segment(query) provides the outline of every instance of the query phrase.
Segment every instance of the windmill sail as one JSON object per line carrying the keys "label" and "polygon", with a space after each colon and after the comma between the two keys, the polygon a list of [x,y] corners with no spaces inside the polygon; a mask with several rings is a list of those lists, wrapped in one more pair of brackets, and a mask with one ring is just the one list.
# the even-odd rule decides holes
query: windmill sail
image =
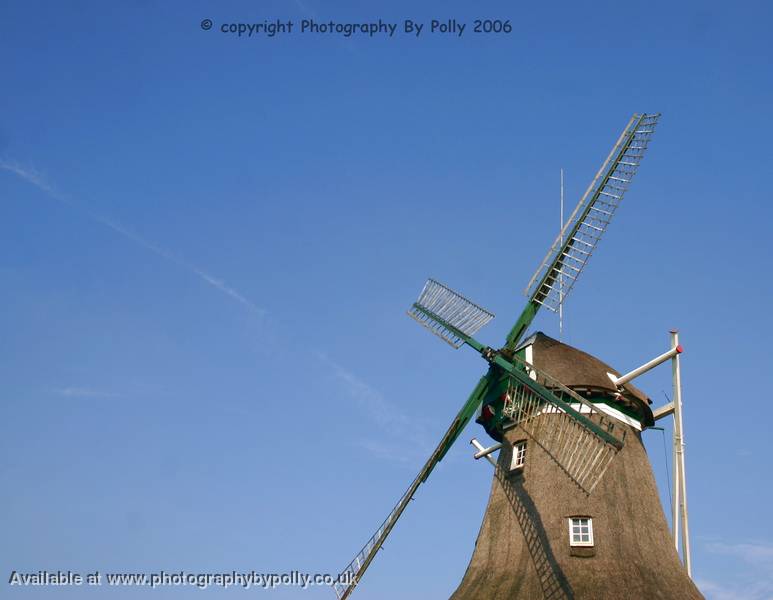
{"label": "windmill sail", "polygon": [[[549,390],[553,398],[546,401],[545,395],[534,387],[534,383],[524,383],[523,378],[511,377],[503,409],[504,415],[512,422],[512,426],[519,425],[530,435],[579,487],[590,494],[601,479],[610,463],[622,447],[626,431],[618,425],[616,421],[601,411],[594,405],[543,371],[539,371],[532,365],[514,357],[537,383]],[[609,435],[602,436],[565,408],[566,404]]]}
{"label": "windmill sail", "polygon": [[599,242],[637,171],[659,119],[659,114],[649,115],[634,115],[590,185],[528,284],[524,293],[536,302],[553,311],[557,311],[559,303],[569,293]]}
{"label": "windmill sail", "polygon": [[459,348],[465,341],[465,337],[459,335],[458,331],[467,336],[471,336],[492,319],[494,315],[448,287],[430,278],[426,283],[417,301],[409,310],[407,314],[423,326],[455,348]]}
{"label": "windmill sail", "polygon": [[508,336],[506,346],[511,349],[515,347],[536,315],[541,305],[555,312],[572,289],[597,246],[638,169],[656,127],[660,114],[635,114],[631,119],[554,242],[527,285],[525,292],[529,301]]}
{"label": "windmill sail", "polygon": [[341,573],[333,587],[339,599],[344,600],[351,594],[394,526],[413,497],[418,488],[428,477],[436,465],[442,458],[472,417],[478,405],[488,389],[488,378],[483,376],[430,457],[406,491],[381,525],[360,551]]}

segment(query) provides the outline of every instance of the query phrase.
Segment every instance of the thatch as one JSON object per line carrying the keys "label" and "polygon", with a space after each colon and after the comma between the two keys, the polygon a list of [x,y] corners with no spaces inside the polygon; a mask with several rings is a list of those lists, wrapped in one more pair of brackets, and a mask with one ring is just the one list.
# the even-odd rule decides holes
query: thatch
{"label": "thatch", "polygon": [[[526,464],[522,474],[510,475],[506,471],[511,455],[510,445],[504,447],[499,458],[499,477],[494,478],[490,498],[471,561],[463,579],[451,600],[569,599],[608,600],[630,599],[695,600],[703,598],[679,562],[660,503],[653,474],[638,433],[630,427],[624,447],[613,461],[604,477],[590,496],[574,485],[552,459],[520,429],[516,428],[505,436],[510,443],[527,438]],[[571,516],[592,516],[595,543],[591,552],[581,548],[576,554],[593,554],[589,556],[572,555],[566,519]]]}
{"label": "thatch", "polygon": [[622,395],[617,395],[617,390],[607,374],[610,373],[618,377],[622,374],[599,359],[583,351],[558,341],[538,331],[520,346],[532,345],[534,366],[539,370],[544,371],[565,385],[580,392],[589,391],[595,395],[600,393],[616,398],[615,403],[639,416],[639,420],[646,426],[654,424],[649,399],[645,393],[629,383],[623,386]]}
{"label": "thatch", "polygon": [[[627,431],[625,444],[592,494],[588,495],[573,483],[551,457],[518,426],[506,433],[484,518],[470,563],[462,581],[450,600],[570,599],[607,600],[631,599],[697,600],[703,597],[688,576],[675,551],[650,464],[638,430],[623,424]],[[603,386],[608,366],[587,354],[539,335],[535,340],[535,366],[570,384]],[[593,522],[594,544],[593,549],[570,547],[567,521],[570,516],[590,516]],[[512,474],[507,471],[512,455],[512,442],[528,440],[524,469]],[[647,399],[640,391],[628,389],[628,393],[637,403]],[[556,418],[548,413],[536,418]]]}

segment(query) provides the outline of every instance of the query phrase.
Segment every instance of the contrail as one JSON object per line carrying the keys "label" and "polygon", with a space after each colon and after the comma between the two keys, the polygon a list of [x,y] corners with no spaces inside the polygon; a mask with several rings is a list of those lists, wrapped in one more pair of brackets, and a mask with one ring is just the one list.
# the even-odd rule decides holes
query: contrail
{"label": "contrail", "polygon": [[266,313],[265,309],[256,305],[236,290],[204,270],[188,262],[166,249],[144,238],[112,220],[91,211],[73,202],[59,192],[39,173],[33,169],[25,168],[14,162],[10,162],[0,159],[0,168],[16,175],[44,192],[54,199],[85,215],[139,246],[146,249],[194,274],[205,282],[253,311],[262,315]]}
{"label": "contrail", "polygon": [[356,443],[379,457],[413,465],[429,450],[426,421],[412,417],[403,412],[395,405],[386,400],[382,393],[321,352],[313,351],[317,358],[343,386],[347,393],[361,408],[370,420],[374,422],[387,439],[379,439],[380,436],[369,435],[367,439]]}
{"label": "contrail", "polygon": [[31,169],[24,169],[16,163],[10,163],[0,159],[0,168],[7,170],[13,173],[59,200],[65,200],[59,197],[55,190],[47,183],[42,175]]}

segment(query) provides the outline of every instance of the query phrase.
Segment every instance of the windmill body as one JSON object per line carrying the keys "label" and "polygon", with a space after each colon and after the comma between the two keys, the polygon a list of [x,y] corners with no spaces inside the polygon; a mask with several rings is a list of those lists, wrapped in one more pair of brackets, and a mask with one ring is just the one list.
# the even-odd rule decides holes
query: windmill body
{"label": "windmill body", "polygon": [[701,598],[670,543],[651,468],[641,442],[641,429],[655,423],[645,395],[630,384],[615,383],[620,374],[591,356],[539,334],[520,343],[541,306],[557,312],[591,257],[637,171],[660,115],[641,113],[630,120],[527,286],[528,300],[501,348],[488,347],[473,337],[494,315],[455,291],[430,278],[407,314],[453,347],[470,346],[488,363],[488,368],[454,418],[432,454],[381,525],[342,572],[334,588],[339,600],[349,598],[418,490],[473,418],[501,445],[490,500],[470,565],[454,597],[458,600],[485,598]]}
{"label": "windmill body", "polygon": [[[468,569],[451,600],[531,598],[644,599],[694,599],[703,598],[688,576],[674,548],[660,501],[653,473],[641,440],[641,430],[654,422],[646,395],[628,383],[621,391],[613,385],[607,373],[619,376],[618,372],[592,356],[538,333],[522,344],[517,350],[539,371],[549,373],[611,415],[616,414],[625,432],[625,442],[591,495],[570,482],[560,464],[520,425],[504,431],[488,504]],[[537,421],[555,420],[556,414],[547,411],[533,418]],[[573,531],[573,522],[588,528],[588,536],[583,532]]]}

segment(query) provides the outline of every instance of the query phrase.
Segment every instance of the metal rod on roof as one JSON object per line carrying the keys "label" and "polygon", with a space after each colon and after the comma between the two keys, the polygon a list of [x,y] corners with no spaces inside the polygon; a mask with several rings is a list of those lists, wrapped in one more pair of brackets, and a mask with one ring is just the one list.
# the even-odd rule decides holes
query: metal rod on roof
{"label": "metal rod on roof", "polygon": [[[560,171],[560,222],[559,237],[560,247],[563,247],[564,212],[564,173],[562,168]],[[562,341],[563,325],[563,275],[559,275],[559,341]]]}

